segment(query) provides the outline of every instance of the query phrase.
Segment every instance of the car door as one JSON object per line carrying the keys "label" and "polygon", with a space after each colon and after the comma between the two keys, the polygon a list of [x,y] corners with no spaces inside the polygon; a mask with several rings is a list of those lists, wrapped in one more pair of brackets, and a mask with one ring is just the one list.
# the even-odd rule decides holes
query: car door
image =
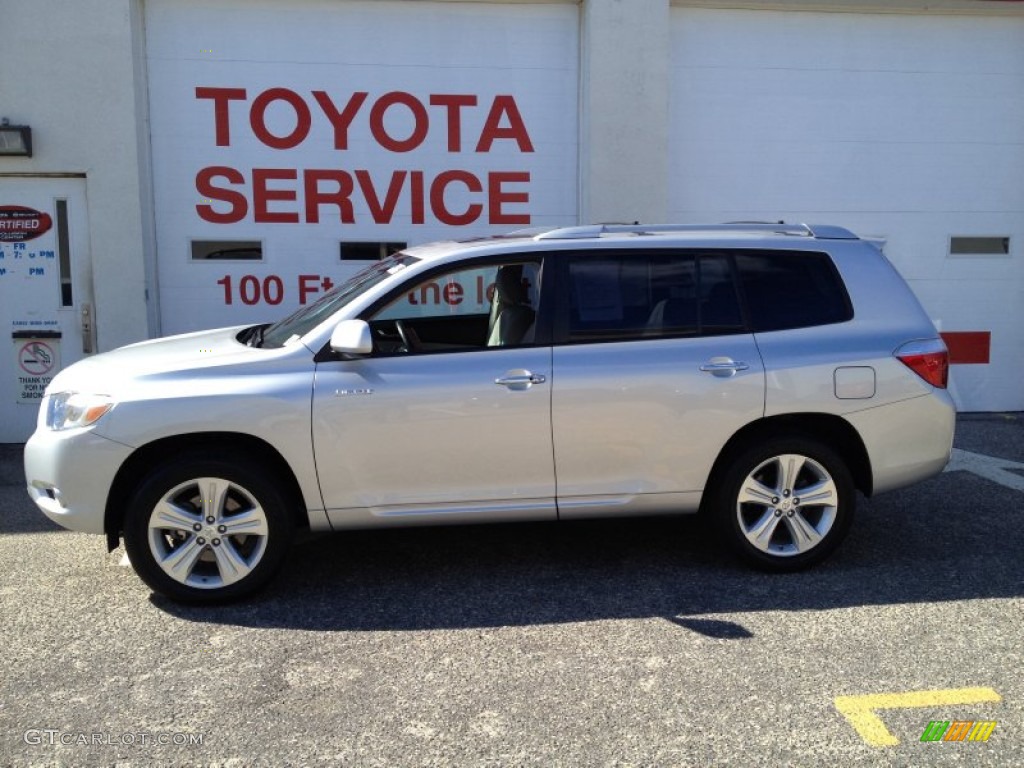
{"label": "car door", "polygon": [[740,427],[764,415],[764,368],[753,336],[745,327],[729,254],[652,250],[568,254],[559,271],[559,297],[553,363],[556,374],[551,398],[559,517],[619,515],[625,512],[668,512],[695,509],[716,456],[724,444]]}
{"label": "car door", "polygon": [[[502,260],[465,265],[414,279],[366,314],[374,340],[374,353],[363,358],[318,362],[314,385],[312,430],[321,489],[331,524],[337,528],[367,525],[540,519],[556,517],[550,414],[551,358],[549,331],[540,312],[541,260]],[[504,283],[516,296],[502,296],[494,284]]]}

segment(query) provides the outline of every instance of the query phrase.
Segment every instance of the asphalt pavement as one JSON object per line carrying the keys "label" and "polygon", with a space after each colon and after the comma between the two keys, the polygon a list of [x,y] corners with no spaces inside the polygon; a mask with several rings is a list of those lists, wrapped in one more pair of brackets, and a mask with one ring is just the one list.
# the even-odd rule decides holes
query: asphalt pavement
{"label": "asphalt pavement", "polygon": [[[851,536],[832,560],[804,573],[768,577],[731,561],[697,520],[689,518],[509,525],[351,533],[300,538],[280,576],[260,598],[232,606],[187,609],[154,596],[98,537],[62,531],[38,513],[25,494],[19,446],[0,446],[0,765],[661,766],[1019,766],[1024,764],[1024,524],[1024,414],[962,415],[951,470],[916,487],[860,501]],[[977,739],[921,741],[932,722],[978,724]]]}

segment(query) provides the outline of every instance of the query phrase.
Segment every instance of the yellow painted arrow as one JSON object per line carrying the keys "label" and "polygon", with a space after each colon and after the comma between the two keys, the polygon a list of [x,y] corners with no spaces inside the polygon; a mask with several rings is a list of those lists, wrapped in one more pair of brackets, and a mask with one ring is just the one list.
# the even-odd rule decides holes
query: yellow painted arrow
{"label": "yellow painted arrow", "polygon": [[885,709],[949,706],[1002,701],[1001,697],[995,690],[985,687],[928,690],[897,693],[885,693],[836,697],[834,701],[836,708],[853,726],[864,741],[873,746],[889,746],[898,744],[899,740],[889,731],[874,710]]}

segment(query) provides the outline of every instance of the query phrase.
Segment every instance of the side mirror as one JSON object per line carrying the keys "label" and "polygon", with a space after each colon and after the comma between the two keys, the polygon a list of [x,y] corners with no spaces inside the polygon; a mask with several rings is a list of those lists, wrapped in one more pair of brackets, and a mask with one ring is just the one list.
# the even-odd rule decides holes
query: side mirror
{"label": "side mirror", "polygon": [[346,355],[367,355],[373,352],[373,342],[369,325],[366,321],[355,319],[341,321],[335,328],[330,339],[330,348],[334,352]]}

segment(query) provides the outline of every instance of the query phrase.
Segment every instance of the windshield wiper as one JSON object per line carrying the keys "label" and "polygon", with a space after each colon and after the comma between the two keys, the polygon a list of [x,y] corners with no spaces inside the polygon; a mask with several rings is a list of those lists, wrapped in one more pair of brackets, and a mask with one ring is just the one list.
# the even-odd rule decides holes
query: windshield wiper
{"label": "windshield wiper", "polygon": [[247,337],[244,342],[251,347],[262,347],[263,343],[265,329],[269,326],[266,325],[256,325],[247,331]]}

